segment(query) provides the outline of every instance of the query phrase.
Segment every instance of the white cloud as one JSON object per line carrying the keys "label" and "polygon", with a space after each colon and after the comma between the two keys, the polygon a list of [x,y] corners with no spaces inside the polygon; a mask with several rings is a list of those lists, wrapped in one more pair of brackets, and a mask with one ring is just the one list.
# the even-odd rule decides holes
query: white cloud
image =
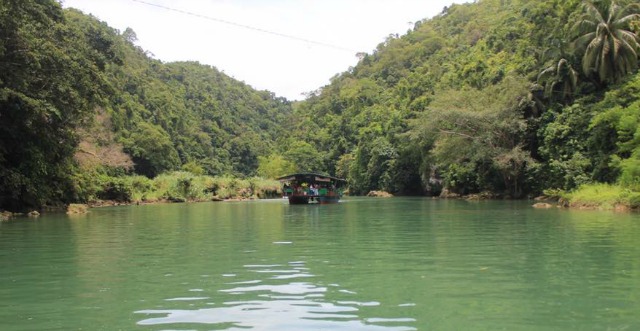
{"label": "white cloud", "polygon": [[[413,22],[436,15],[453,2],[460,3],[469,1],[461,0],[217,0],[187,0],[179,1],[157,0],[144,0],[147,4],[134,0],[65,0],[63,6],[76,8],[95,16],[122,32],[129,26],[136,32],[140,46],[164,62],[191,60],[214,66],[225,73],[258,89],[265,89],[292,100],[302,98],[302,93],[315,90],[329,83],[329,79],[357,63],[356,52],[370,52],[391,33],[403,34],[413,26]],[[150,5],[154,4],[198,15],[196,16]],[[297,38],[284,37],[254,30],[259,29]],[[240,27],[220,20],[254,28]],[[312,41],[307,43],[296,38]]]}

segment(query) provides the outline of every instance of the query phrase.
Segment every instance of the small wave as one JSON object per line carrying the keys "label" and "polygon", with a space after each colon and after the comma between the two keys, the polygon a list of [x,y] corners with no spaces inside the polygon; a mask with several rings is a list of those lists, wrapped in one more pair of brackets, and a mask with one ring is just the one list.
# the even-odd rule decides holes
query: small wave
{"label": "small wave", "polygon": [[165,301],[190,301],[205,300],[210,298],[208,297],[180,297],[176,298],[173,298],[165,299]]}

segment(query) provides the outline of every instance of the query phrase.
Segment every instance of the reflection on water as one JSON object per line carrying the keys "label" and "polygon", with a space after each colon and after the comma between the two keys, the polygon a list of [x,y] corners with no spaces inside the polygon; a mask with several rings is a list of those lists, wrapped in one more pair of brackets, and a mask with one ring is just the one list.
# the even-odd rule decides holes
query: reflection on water
{"label": "reflection on water", "polygon": [[[263,330],[417,330],[405,324],[415,322],[413,318],[394,318],[390,317],[362,318],[358,315],[359,307],[380,305],[376,302],[342,301],[332,302],[326,299],[325,293],[332,291],[344,293],[354,293],[346,289],[341,289],[337,283],[325,286],[298,280],[315,278],[303,261],[296,261],[283,265],[276,264],[268,265],[245,265],[246,275],[268,276],[264,278],[230,282],[226,284],[229,288],[218,291],[219,297],[214,299],[209,297],[190,297],[168,298],[164,301],[182,301],[192,306],[195,300],[203,302],[203,307],[195,309],[148,309],[135,312],[149,316],[162,315],[141,320],[137,325],[170,325],[174,329],[185,324],[200,324],[215,325],[219,330],[255,329]],[[285,282],[292,279],[299,281]]]}

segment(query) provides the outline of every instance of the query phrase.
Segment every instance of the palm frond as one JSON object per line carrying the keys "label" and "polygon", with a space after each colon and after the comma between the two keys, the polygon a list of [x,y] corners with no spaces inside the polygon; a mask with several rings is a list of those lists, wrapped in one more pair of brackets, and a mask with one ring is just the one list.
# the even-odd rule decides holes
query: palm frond
{"label": "palm frond", "polygon": [[617,31],[616,36],[619,41],[620,41],[623,48],[633,53],[633,54],[637,59],[638,53],[636,52],[640,51],[640,43],[634,36],[630,36],[628,32],[622,31]]}
{"label": "palm frond", "polygon": [[619,56],[621,48],[623,47],[621,39],[613,38],[611,40],[611,43],[613,47],[611,47],[612,51],[612,55],[611,53],[612,58],[616,59]]}
{"label": "palm frond", "polygon": [[638,20],[640,20],[640,14],[638,13],[633,13],[628,15],[627,15],[616,20],[612,22],[616,28],[626,28],[632,22]]}
{"label": "palm frond", "polygon": [[615,33],[617,38],[624,40],[624,41],[631,46],[628,47],[633,48],[640,48],[640,36],[639,36],[632,32],[625,30],[617,30]]}
{"label": "palm frond", "polygon": [[584,4],[586,10],[585,10],[588,15],[593,18],[598,22],[605,22],[605,21],[602,14],[597,6],[591,1],[585,1]]}
{"label": "palm frond", "polygon": [[579,50],[583,50],[587,47],[586,44],[590,43],[596,36],[596,32],[591,32],[581,36],[574,40],[573,44],[575,49]]}
{"label": "palm frond", "polygon": [[[608,41],[604,40],[603,46],[599,56],[598,57],[598,65],[596,70],[601,81],[603,82],[607,81],[609,77],[613,76],[615,81],[616,78],[615,75],[612,75],[611,65],[607,58],[609,46]],[[605,53],[605,48],[607,50]]]}
{"label": "palm frond", "polygon": [[580,35],[593,30],[598,24],[598,22],[593,21],[589,20],[589,17],[584,17],[584,16],[579,20],[572,26],[571,30],[574,35]]}
{"label": "palm frond", "polygon": [[556,66],[554,65],[548,67],[547,68],[540,72],[537,78],[537,81],[541,83],[547,80],[555,74],[556,70]]}
{"label": "palm frond", "polygon": [[636,14],[640,13],[640,3],[635,2],[628,5],[620,11],[620,16],[632,14]]}
{"label": "palm frond", "polygon": [[574,90],[577,88],[579,75],[577,71],[571,67],[570,68],[570,75],[569,73],[570,80],[573,90]]}
{"label": "palm frond", "polygon": [[617,16],[620,15],[621,11],[620,9],[620,5],[618,5],[616,1],[612,1],[609,6],[608,11],[608,15],[607,24],[611,24],[615,21],[616,21]]}

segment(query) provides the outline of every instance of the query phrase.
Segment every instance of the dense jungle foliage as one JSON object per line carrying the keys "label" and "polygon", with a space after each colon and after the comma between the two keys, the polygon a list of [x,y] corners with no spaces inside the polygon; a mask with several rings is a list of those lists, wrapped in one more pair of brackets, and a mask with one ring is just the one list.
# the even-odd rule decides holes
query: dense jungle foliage
{"label": "dense jungle foliage", "polygon": [[114,189],[122,186],[122,176],[138,174],[150,177],[177,170],[184,170],[199,175],[227,175],[243,177],[255,174],[258,164],[258,156],[270,154],[276,136],[281,135],[284,121],[291,112],[290,102],[267,91],[257,91],[211,67],[192,62],[166,63],[154,59],[135,45],[136,34],[130,28],[121,33],[92,17],[75,10],[63,10],[57,1],[13,0],[0,0],[0,209],[16,210],[79,201],[84,202],[111,196]]}
{"label": "dense jungle foliage", "polygon": [[[121,32],[73,9],[63,10],[56,0],[0,0],[0,208],[13,210],[110,198],[129,200],[137,185],[161,185],[144,179],[174,174],[178,187],[185,187],[184,177],[200,178],[197,183],[220,183],[200,176],[264,177],[273,178],[294,171],[317,171],[347,178],[353,195],[380,189],[399,194],[450,195],[480,193],[515,198],[574,190],[584,184],[611,183],[634,201],[640,189],[640,78],[638,71],[640,7],[635,1],[533,0],[485,0],[445,8],[440,15],[419,22],[403,36],[391,35],[370,54],[360,53],[357,65],[333,77],[330,84],[310,93],[306,101],[292,103],[267,91],[257,91],[212,67],[193,62],[163,63],[136,46],[135,32],[130,29]],[[203,193],[217,189],[203,184]]]}
{"label": "dense jungle foliage", "polygon": [[295,108],[294,116],[300,138],[310,131],[313,144],[324,158],[324,170],[349,178],[350,192],[359,194],[374,189],[406,194],[466,194],[488,192],[493,195],[517,198],[540,194],[544,189],[571,190],[589,182],[617,183],[632,191],[640,190],[640,132],[638,126],[640,111],[640,77],[637,73],[639,50],[640,6],[636,1],[528,0],[482,0],[472,4],[453,5],[434,18],[419,22],[404,36],[390,36],[371,54],[363,54],[358,65],[334,77],[331,82]]}

